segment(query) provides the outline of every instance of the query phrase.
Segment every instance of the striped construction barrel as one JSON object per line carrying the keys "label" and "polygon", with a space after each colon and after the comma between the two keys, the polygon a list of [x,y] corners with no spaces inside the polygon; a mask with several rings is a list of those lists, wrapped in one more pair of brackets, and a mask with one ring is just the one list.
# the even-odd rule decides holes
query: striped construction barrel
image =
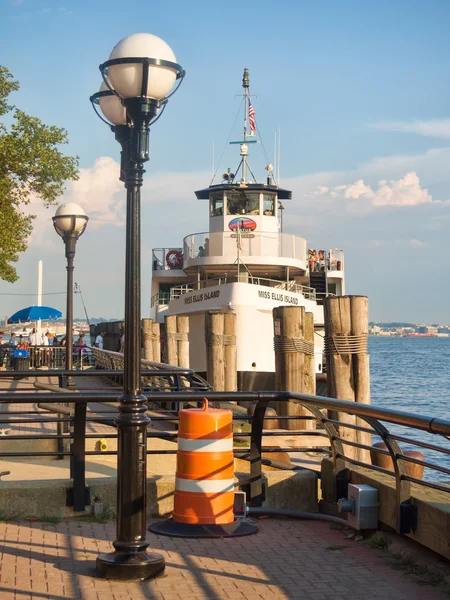
{"label": "striped construction barrel", "polygon": [[206,398],[202,409],[184,409],[179,412],[179,425],[176,480],[175,488],[173,521],[188,524],[228,524],[234,521],[233,507],[234,501],[234,472],[232,412],[227,410],[209,408]]}

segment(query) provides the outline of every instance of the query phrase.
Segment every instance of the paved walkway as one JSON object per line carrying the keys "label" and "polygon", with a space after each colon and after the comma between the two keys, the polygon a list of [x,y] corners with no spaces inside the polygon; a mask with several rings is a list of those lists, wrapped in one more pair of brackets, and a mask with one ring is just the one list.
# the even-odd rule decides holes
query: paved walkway
{"label": "paved walkway", "polygon": [[149,535],[153,550],[163,553],[167,564],[165,576],[153,582],[123,583],[105,581],[94,576],[95,559],[99,551],[109,551],[115,531],[115,523],[102,524],[76,521],[64,522],[56,525],[47,523],[0,523],[0,596],[1,600],[32,599],[68,600],[78,598],[85,600],[138,600],[146,598],[162,600],[209,600],[300,599],[309,600],[388,599],[405,600],[449,598],[431,587],[419,587],[400,572],[392,570],[378,552],[361,543],[348,540],[342,532],[331,528],[328,523],[263,519],[259,521],[260,532],[254,536],[224,540],[185,540]]}

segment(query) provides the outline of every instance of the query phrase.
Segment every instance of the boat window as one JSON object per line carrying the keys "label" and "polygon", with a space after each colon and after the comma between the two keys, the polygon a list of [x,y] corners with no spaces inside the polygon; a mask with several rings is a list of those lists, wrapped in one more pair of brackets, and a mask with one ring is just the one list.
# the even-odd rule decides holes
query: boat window
{"label": "boat window", "polygon": [[223,214],[224,203],[223,200],[223,195],[222,193],[218,193],[216,194],[211,194],[210,197],[210,206],[211,216],[222,216]]}
{"label": "boat window", "polygon": [[259,200],[259,193],[254,193],[248,192],[238,191],[228,195],[227,209],[229,215],[242,214],[260,215]]}
{"label": "boat window", "polygon": [[275,196],[271,195],[264,195],[263,198],[263,214],[266,216],[274,216],[275,214]]}

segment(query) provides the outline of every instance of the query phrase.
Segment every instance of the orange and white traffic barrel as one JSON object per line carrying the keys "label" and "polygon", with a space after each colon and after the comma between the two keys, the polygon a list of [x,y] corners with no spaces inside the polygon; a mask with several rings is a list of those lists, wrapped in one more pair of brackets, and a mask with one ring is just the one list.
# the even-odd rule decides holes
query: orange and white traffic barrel
{"label": "orange and white traffic barrel", "polygon": [[234,469],[232,415],[230,410],[210,409],[206,399],[202,409],[186,409],[179,412],[178,448],[173,520],[182,523],[209,524],[225,524],[234,522],[233,506],[234,502]]}
{"label": "orange and white traffic barrel", "polygon": [[187,537],[225,537],[255,533],[258,529],[249,523],[241,520],[235,520],[233,508],[234,502],[234,468],[232,414],[230,410],[209,408],[207,398],[201,409],[183,409],[179,413],[177,464],[174,498],[174,510],[172,519],[150,526],[151,531],[168,535]]}

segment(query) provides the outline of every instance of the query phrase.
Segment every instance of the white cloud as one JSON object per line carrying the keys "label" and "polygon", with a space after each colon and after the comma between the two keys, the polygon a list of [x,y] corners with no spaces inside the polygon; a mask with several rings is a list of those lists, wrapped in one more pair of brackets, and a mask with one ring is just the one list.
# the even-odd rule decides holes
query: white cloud
{"label": "white cloud", "polygon": [[416,248],[421,248],[426,245],[426,242],[421,241],[417,239],[412,239],[408,242],[411,247]]}
{"label": "white cloud", "polygon": [[79,180],[70,184],[62,200],[66,202],[71,201],[75,202],[83,207],[90,218],[90,225],[99,226],[103,222],[120,226],[124,223],[125,192],[119,179],[120,165],[110,157],[100,157],[95,162],[93,167],[80,169]]}
{"label": "white cloud", "polygon": [[373,194],[370,186],[365,185],[363,179],[361,179],[348,186],[337,186],[345,189],[344,194],[345,198],[351,199],[357,199],[361,197],[366,197],[370,198]]}
{"label": "white cloud", "polygon": [[432,198],[427,189],[422,188],[417,173],[413,172],[409,172],[403,178],[396,180],[392,180],[388,182],[383,181],[379,182],[379,187],[372,198],[373,205],[378,206],[413,206],[421,204],[426,204],[432,202]]}
{"label": "white cloud", "polygon": [[450,119],[433,119],[435,120],[422,121],[424,120],[406,121],[382,122],[373,125],[374,128],[383,131],[398,132],[411,133],[423,136],[441,138],[450,138]]}
{"label": "white cloud", "polygon": [[[432,198],[427,189],[421,187],[419,178],[416,172],[408,172],[401,178],[397,180],[379,180],[377,189],[373,190],[371,186],[365,184],[363,179],[360,179],[351,184],[342,184],[329,188],[326,186],[319,186],[312,191],[312,195],[319,196],[324,196],[328,195],[334,198],[350,200],[362,200],[368,201],[371,206],[413,206],[432,202]],[[349,205],[347,208],[354,209],[354,205]]]}

